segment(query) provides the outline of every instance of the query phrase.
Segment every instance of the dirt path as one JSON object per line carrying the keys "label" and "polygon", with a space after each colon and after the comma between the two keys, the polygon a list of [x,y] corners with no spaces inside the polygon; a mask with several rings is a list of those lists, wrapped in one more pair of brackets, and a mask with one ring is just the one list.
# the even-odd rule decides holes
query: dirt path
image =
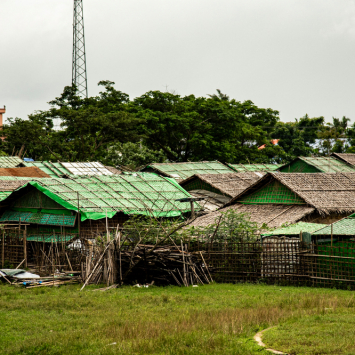
{"label": "dirt path", "polygon": [[263,343],[262,338],[263,333],[275,327],[272,327],[265,329],[259,332],[254,336],[254,340],[258,343],[259,346],[266,348],[266,350],[273,353],[274,354],[284,355],[288,355],[289,354],[280,351],[268,348],[265,347],[267,346]]}

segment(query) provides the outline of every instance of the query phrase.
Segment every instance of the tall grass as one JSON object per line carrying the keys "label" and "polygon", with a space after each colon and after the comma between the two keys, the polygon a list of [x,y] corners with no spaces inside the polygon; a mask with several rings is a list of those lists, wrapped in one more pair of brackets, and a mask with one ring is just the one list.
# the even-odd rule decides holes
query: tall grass
{"label": "tall grass", "polygon": [[210,285],[197,288],[183,288],[175,287],[140,289],[126,287],[106,292],[93,292],[91,287],[81,294],[75,286],[52,289],[35,289],[31,290],[15,289],[8,286],[0,286],[0,354],[177,354],[262,354],[261,349],[253,342],[252,337],[258,330],[284,322],[322,314],[330,310],[354,309],[354,298],[350,292],[333,290],[252,285]]}

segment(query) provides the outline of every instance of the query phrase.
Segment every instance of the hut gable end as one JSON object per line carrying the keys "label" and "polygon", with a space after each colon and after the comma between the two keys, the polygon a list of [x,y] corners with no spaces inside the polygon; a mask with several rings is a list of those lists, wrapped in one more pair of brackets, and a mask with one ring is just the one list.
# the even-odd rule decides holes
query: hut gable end
{"label": "hut gable end", "polygon": [[40,191],[32,187],[31,191],[18,198],[14,203],[12,207],[16,208],[35,209],[63,209],[65,208],[50,198]]}
{"label": "hut gable end", "polygon": [[350,172],[355,172],[355,167],[352,166],[341,160],[336,159],[332,157],[299,157],[289,163],[282,166],[279,170],[280,172],[289,173],[327,173]]}
{"label": "hut gable end", "polygon": [[257,204],[255,205],[264,204],[286,204],[291,205],[296,204],[298,205],[307,203],[293,191],[283,184],[276,180],[270,181],[270,183],[256,191],[238,200],[239,203],[246,204]]}

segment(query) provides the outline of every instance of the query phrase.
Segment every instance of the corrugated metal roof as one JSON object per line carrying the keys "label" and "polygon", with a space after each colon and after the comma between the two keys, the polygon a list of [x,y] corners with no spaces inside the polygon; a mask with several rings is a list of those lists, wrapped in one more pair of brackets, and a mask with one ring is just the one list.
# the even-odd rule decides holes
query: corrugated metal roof
{"label": "corrugated metal roof", "polygon": [[33,162],[22,162],[26,167],[30,167],[34,166],[39,168],[47,174],[52,177],[78,176],[106,175],[113,175],[113,173],[105,167],[102,163],[98,162],[64,162],[36,161]]}
{"label": "corrugated metal roof", "polygon": [[[59,178],[47,179],[33,179],[28,183],[35,187],[56,202],[67,209],[77,211],[78,202],[81,215],[81,220],[105,218],[107,211],[107,216],[111,218],[117,212],[121,211],[127,214],[132,214],[149,215],[152,213],[156,216],[167,217],[180,216],[182,213],[191,211],[190,202],[178,202],[177,199],[191,197],[188,192],[181,187],[172,179],[159,176],[155,174],[146,174],[121,175],[86,177],[78,177],[71,179],[63,179]],[[195,209],[200,211],[201,207],[195,202]],[[15,207],[21,207],[17,203]]]}
{"label": "corrugated metal roof", "polygon": [[20,158],[16,156],[0,156],[0,168],[14,168],[18,166],[19,164],[23,163],[23,160]]}
{"label": "corrugated metal roof", "polygon": [[[333,223],[333,235],[345,235],[354,236],[355,234],[355,218],[353,217],[347,217],[337,222]],[[331,235],[331,225],[326,225],[326,226],[320,229],[313,233],[313,235]]]}
{"label": "corrugated metal roof", "polygon": [[193,175],[198,174],[219,174],[232,173],[233,170],[221,163],[217,161],[205,161],[201,162],[197,162],[175,163],[161,163],[151,164],[142,169],[141,171],[147,171],[152,169],[159,172],[164,175],[180,180],[185,179]]}
{"label": "corrugated metal roof", "polygon": [[230,163],[226,164],[231,168],[237,172],[269,172],[274,171],[281,167],[283,165],[279,164],[228,164]]}
{"label": "corrugated metal roof", "polygon": [[302,230],[303,233],[304,232],[312,233],[317,230],[325,226],[323,225],[325,224],[310,223],[302,222],[298,222],[298,223],[290,225],[286,227],[276,229],[262,234],[262,236],[283,236],[293,235],[298,236]]}

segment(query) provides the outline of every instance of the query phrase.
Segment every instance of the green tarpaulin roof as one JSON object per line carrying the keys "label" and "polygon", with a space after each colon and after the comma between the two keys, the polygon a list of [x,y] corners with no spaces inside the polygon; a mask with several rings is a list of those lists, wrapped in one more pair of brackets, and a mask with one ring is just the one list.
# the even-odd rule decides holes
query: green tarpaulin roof
{"label": "green tarpaulin roof", "polygon": [[27,167],[37,167],[47,174],[52,177],[77,176],[108,175],[114,174],[101,163],[97,162],[61,162],[39,161],[34,161],[32,162],[23,162],[23,165]]}
{"label": "green tarpaulin roof", "polygon": [[281,167],[283,165],[279,164],[227,164],[228,166],[237,172],[257,172],[261,171],[266,172],[274,171]]}
{"label": "green tarpaulin roof", "polygon": [[[334,236],[339,235],[346,235],[355,236],[355,218],[350,216],[348,217],[343,219],[337,222],[333,223],[333,234]],[[330,236],[332,232],[331,229],[331,225],[326,225],[326,226],[314,232],[313,235],[328,235]]]}
{"label": "green tarpaulin roof", "polygon": [[293,161],[288,164],[283,165],[280,169],[281,172],[317,172],[317,171],[325,173],[350,172],[355,172],[355,167],[351,166],[344,162],[334,158],[330,157],[299,157]]}
{"label": "green tarpaulin roof", "polygon": [[164,175],[180,180],[185,179],[196,174],[222,174],[235,172],[233,170],[221,163],[217,161],[213,161],[209,162],[205,161],[203,162],[171,163],[161,163],[151,164],[142,169],[142,171],[146,171],[152,169],[161,173]]}
{"label": "green tarpaulin roof", "polygon": [[16,156],[13,157],[9,156],[0,156],[0,168],[14,168],[18,166],[19,164],[23,163],[22,159]]}
{"label": "green tarpaulin roof", "polygon": [[262,234],[263,237],[270,236],[281,236],[285,235],[286,236],[293,235],[298,236],[302,230],[302,232],[305,232],[312,233],[317,230],[323,227],[324,225],[325,224],[309,223],[303,222],[300,222],[293,224],[286,227],[276,229]]}
{"label": "green tarpaulin roof", "polygon": [[[106,214],[110,218],[120,211],[126,214],[154,215],[158,217],[169,217],[180,216],[182,213],[191,211],[190,202],[178,202],[177,199],[192,197],[173,179],[162,177],[155,174],[143,173],[138,174],[86,177],[87,178],[79,177],[71,179],[52,178],[54,179],[43,178],[28,182],[31,185],[68,210],[77,211],[79,202],[79,207],[81,214],[81,221],[88,219],[98,219],[105,218]],[[195,202],[195,209],[200,211],[201,207]],[[24,186],[16,190],[20,191]]]}

